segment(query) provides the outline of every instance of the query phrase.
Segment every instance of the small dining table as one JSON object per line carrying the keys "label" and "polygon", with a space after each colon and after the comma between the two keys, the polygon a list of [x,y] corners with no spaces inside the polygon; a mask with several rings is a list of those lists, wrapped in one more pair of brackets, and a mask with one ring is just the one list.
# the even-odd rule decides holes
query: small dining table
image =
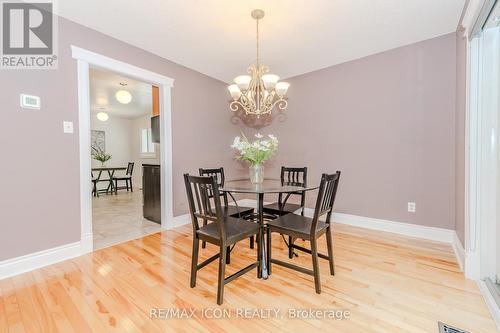
{"label": "small dining table", "polygon": [[[100,191],[105,191],[107,194],[111,189],[111,192],[117,193],[117,191],[114,184],[113,178],[116,171],[123,171],[127,170],[127,167],[95,167],[97,168],[92,168],[92,172],[98,172],[98,176],[94,179],[98,182],[101,181],[109,181],[108,188],[107,186],[106,190],[102,190]],[[109,178],[104,180],[100,180],[103,172],[107,172]]]}
{"label": "small dining table", "polygon": [[257,221],[260,225],[259,236],[259,241],[261,245],[262,253],[259,259],[260,263],[259,278],[268,279],[268,274],[266,256],[267,249],[264,234],[265,229],[264,208],[264,194],[273,194],[286,193],[283,205],[290,195],[296,192],[300,192],[314,190],[320,186],[316,184],[304,186],[292,183],[283,183],[277,179],[265,179],[261,184],[254,184],[246,179],[241,180],[234,180],[226,181],[220,190],[229,193],[240,193],[255,194],[257,198]]}

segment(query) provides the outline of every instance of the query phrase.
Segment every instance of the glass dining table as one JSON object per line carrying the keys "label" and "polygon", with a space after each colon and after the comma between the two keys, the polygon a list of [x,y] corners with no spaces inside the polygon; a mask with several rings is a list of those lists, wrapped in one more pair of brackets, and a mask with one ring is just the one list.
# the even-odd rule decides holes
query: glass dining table
{"label": "glass dining table", "polygon": [[261,227],[259,233],[259,241],[261,245],[262,253],[259,257],[260,266],[259,271],[259,278],[267,279],[268,277],[266,258],[267,249],[264,234],[265,230],[264,205],[264,194],[286,194],[283,200],[284,205],[291,194],[298,192],[308,191],[317,189],[319,186],[318,184],[302,186],[302,184],[288,183],[283,183],[277,179],[266,179],[260,184],[253,184],[247,179],[242,180],[234,180],[226,181],[220,190],[229,194],[238,193],[255,194],[257,199],[257,213],[256,217],[257,221]]}

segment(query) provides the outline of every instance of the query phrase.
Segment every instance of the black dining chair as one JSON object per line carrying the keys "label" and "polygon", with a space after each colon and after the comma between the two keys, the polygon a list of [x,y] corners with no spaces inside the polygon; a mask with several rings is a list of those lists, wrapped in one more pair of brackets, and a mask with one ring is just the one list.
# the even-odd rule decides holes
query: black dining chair
{"label": "black dining chair", "polygon": [[93,174],[91,171],[92,192],[93,196],[95,197],[99,197],[99,193],[97,189],[97,187],[98,179],[93,177],[95,176]]}
{"label": "black dining chair", "polygon": [[[128,193],[129,189],[132,193],[133,191],[132,177],[134,168],[134,162],[129,162],[127,168],[125,176],[121,176],[113,177],[113,178],[115,182],[115,192],[116,192],[121,189],[126,189]],[[119,181],[125,181],[125,186],[119,187],[118,184]]]}
{"label": "black dining chair", "polygon": [[[293,192],[285,195],[284,199],[282,192],[278,196],[278,201],[264,206],[264,213],[280,216],[288,213],[292,213],[302,208],[301,215],[304,215],[305,201],[305,191]],[[281,169],[280,180],[283,185],[301,186],[303,187],[307,186],[307,167],[297,168],[288,167],[282,166]],[[288,203],[288,200],[292,195],[300,197],[300,204]]]}
{"label": "black dining chair", "polygon": [[[243,218],[248,217],[254,214],[254,208],[250,207],[239,206],[234,198],[233,199],[236,205],[237,206],[229,205],[228,202],[228,194],[225,192],[220,192],[220,195],[223,199],[223,205],[222,207],[224,216],[227,216]],[[218,168],[199,168],[199,176],[210,176],[215,178],[219,186],[223,188],[225,181],[224,167]],[[250,248],[254,249],[254,240],[252,237],[250,240]],[[202,248],[206,248],[206,243],[202,241]],[[207,221],[203,221],[203,225],[206,225]]]}
{"label": "black dining chair", "polygon": [[[286,194],[280,193],[278,195],[278,201],[267,205],[264,205],[263,210],[265,214],[272,217],[276,217],[295,212],[301,208],[301,215],[304,216],[305,202],[305,191],[300,192],[294,192]],[[280,180],[283,185],[289,185],[307,187],[307,167],[298,167],[300,168],[282,166],[281,169]],[[289,237],[287,245],[289,249],[289,258],[293,258],[294,251],[290,245],[295,241],[292,237]],[[290,203],[287,201],[291,196],[300,197],[300,204]]]}
{"label": "black dining chair", "polygon": [[[225,269],[227,253],[239,241],[258,234],[260,229],[258,224],[239,218],[224,215],[220,199],[219,185],[214,177],[192,176],[188,174],[184,174],[184,178],[192,222],[193,230],[193,241],[190,285],[193,289],[196,285],[196,277],[198,271],[213,261],[219,259],[218,283],[217,296],[217,304],[221,305],[223,301],[224,286],[238,277],[257,267],[260,271],[259,260],[249,265],[226,278],[225,275]],[[219,252],[198,265],[199,241],[206,241],[219,247]],[[211,221],[212,223],[207,224],[200,227],[198,219]],[[262,248],[259,241],[257,254],[259,259],[262,254]]]}
{"label": "black dining chair", "polygon": [[[267,260],[268,273],[272,274],[272,263],[310,275],[314,276],[315,288],[317,294],[321,293],[320,274],[319,270],[318,257],[329,261],[330,274],[334,276],[333,242],[331,232],[331,217],[341,172],[337,171],[334,175],[323,174],[322,176],[313,217],[310,218],[292,213],[280,216],[280,217],[267,223],[267,231],[266,235],[268,247]],[[275,232],[295,238],[301,238],[310,242],[312,248],[308,249],[294,244],[290,244],[292,248],[311,254],[313,270],[308,269],[286,262],[272,258],[271,253],[272,246],[271,241],[273,232]],[[317,239],[324,234],[326,236],[328,256],[318,252]],[[319,219],[326,214],[326,218],[323,222]]]}

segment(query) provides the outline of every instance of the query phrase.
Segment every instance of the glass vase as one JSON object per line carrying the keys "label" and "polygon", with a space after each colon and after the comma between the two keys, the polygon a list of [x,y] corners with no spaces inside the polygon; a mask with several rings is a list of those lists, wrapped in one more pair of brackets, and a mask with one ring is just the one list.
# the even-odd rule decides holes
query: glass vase
{"label": "glass vase", "polygon": [[249,170],[250,180],[252,184],[260,184],[263,182],[264,178],[264,167],[261,165],[253,165],[249,167]]}

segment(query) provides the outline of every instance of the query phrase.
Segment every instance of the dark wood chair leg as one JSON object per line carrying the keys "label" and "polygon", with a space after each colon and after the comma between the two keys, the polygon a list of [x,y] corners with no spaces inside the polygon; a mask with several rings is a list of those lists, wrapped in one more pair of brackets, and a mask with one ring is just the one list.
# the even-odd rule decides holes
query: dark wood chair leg
{"label": "dark wood chair leg", "polygon": [[[202,241],[202,247],[203,249],[206,248],[206,241]],[[203,221],[203,226],[206,226],[207,222],[207,221],[205,218]]]}
{"label": "dark wood chair leg", "polygon": [[311,251],[313,268],[315,287],[316,293],[319,294],[321,293],[321,289],[320,276],[318,259],[317,244],[317,240],[313,237],[311,240]]}
{"label": "dark wood chair leg", "polygon": [[226,264],[228,264],[229,266],[230,262],[230,254],[231,256],[230,250],[230,246],[228,246],[227,249],[226,260]]}
{"label": "dark wood chair leg", "polygon": [[194,288],[196,284],[196,279],[198,262],[199,246],[199,239],[196,237],[194,237],[193,240],[192,258],[191,271],[191,279],[190,284],[191,288]]}
{"label": "dark wood chair leg", "polygon": [[258,237],[262,232],[262,226],[259,230],[259,232],[256,237],[258,262],[259,263],[257,268],[257,278],[262,278],[262,272],[263,268],[262,258],[262,245],[263,245],[261,241],[262,239],[262,237]]}
{"label": "dark wood chair leg", "polygon": [[294,242],[294,240],[290,235],[289,237],[289,249],[288,247],[289,252],[288,254],[290,259],[294,258],[293,257],[293,255],[294,251],[292,246]]}
{"label": "dark wood chair leg", "polygon": [[226,262],[227,248],[224,244],[220,246],[219,266],[218,279],[217,301],[217,304],[220,305],[223,303],[224,288],[225,280],[225,268]]}
{"label": "dark wood chair leg", "polygon": [[130,187],[130,191],[133,192],[133,188],[132,179],[131,177],[129,181]]}
{"label": "dark wood chair leg", "polygon": [[255,243],[254,238],[254,236],[251,236],[249,239],[249,243],[250,249],[254,249],[254,241]]}
{"label": "dark wood chair leg", "polygon": [[333,250],[333,244],[331,232],[331,227],[328,227],[326,233],[327,247],[329,259],[330,274],[333,276],[335,275],[334,263]]}
{"label": "dark wood chair leg", "polygon": [[126,179],[126,187],[127,193],[129,190],[129,181],[130,180]]}
{"label": "dark wood chair leg", "polygon": [[267,265],[268,275],[270,275],[272,274],[271,263],[271,258],[272,244],[271,240],[272,238],[272,234],[270,228],[267,228],[266,239],[267,237]]}

